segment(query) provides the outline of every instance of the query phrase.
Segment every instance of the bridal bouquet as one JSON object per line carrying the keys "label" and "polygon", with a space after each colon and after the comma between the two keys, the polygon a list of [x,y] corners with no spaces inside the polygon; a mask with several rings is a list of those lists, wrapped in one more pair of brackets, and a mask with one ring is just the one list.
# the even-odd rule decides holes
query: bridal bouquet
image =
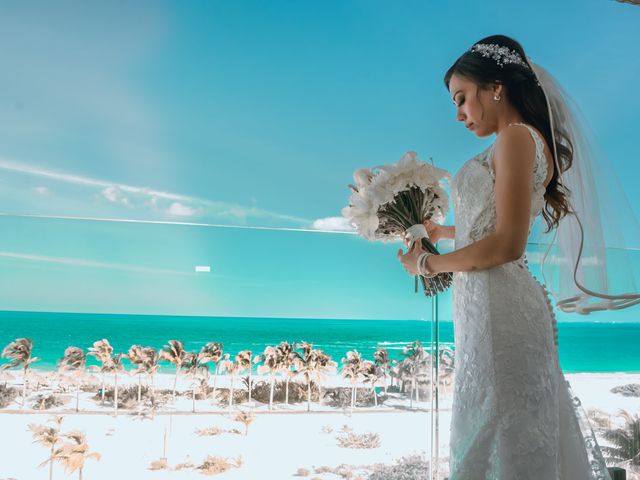
{"label": "bridal bouquet", "polygon": [[[342,209],[342,214],[357,230],[359,234],[371,241],[377,240],[387,242],[401,240],[406,231],[415,232],[416,226],[423,231],[422,223],[427,220],[442,223],[447,213],[449,198],[442,185],[442,179],[446,177],[450,184],[451,178],[449,172],[418,160],[415,152],[409,151],[396,163],[370,168],[362,168],[355,171],[353,176],[356,185],[348,185],[352,191],[348,206]],[[443,272],[432,278],[420,277],[426,296],[432,296],[447,289],[452,283],[452,272]],[[425,234],[421,239],[423,250],[436,254],[440,254]]]}

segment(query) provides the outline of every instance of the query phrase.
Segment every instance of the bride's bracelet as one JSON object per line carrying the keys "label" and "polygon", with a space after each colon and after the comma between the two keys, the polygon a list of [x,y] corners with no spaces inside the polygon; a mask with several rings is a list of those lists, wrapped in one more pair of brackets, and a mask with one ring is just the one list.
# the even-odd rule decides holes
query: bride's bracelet
{"label": "bride's bracelet", "polygon": [[426,258],[435,254],[428,252],[422,252],[418,258],[416,268],[418,274],[427,278],[433,278],[438,274],[435,272],[431,272],[426,269]]}

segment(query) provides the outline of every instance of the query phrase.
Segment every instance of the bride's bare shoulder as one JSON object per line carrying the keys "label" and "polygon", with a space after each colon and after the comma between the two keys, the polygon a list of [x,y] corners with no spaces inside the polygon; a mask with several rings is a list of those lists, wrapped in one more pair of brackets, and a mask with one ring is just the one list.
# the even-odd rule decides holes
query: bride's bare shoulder
{"label": "bride's bare shoulder", "polygon": [[507,163],[511,165],[515,163],[521,164],[522,161],[513,162],[516,160],[520,160],[533,164],[535,156],[535,144],[530,133],[526,127],[520,128],[516,125],[510,125],[502,130],[497,136],[494,144],[493,165],[493,170],[500,169],[501,163]]}
{"label": "bride's bare shoulder", "polygon": [[517,151],[529,158],[535,158],[535,143],[529,129],[533,130],[541,141],[543,146],[543,152],[547,166],[547,175],[543,183],[546,187],[550,181],[554,172],[553,157],[548,144],[542,134],[536,127],[520,123],[516,123],[510,125],[502,130],[496,137],[496,149],[508,150],[511,152],[509,156],[517,155]]}

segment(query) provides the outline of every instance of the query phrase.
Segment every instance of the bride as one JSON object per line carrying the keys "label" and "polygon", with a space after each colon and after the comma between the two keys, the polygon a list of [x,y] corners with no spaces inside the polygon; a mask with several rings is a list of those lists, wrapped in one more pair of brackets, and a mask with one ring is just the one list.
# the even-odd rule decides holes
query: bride
{"label": "bride", "polygon": [[[563,480],[610,479],[597,441],[559,366],[555,318],[547,286],[540,283],[530,272],[525,250],[534,219],[541,214],[549,232],[553,230],[558,240],[555,255],[560,282],[556,306],[566,312],[588,313],[595,310],[624,308],[640,302],[637,292],[617,296],[606,291],[606,267],[579,271],[581,251],[588,247],[592,255],[605,246],[596,229],[603,228],[600,212],[589,208],[590,165],[594,158],[560,88],[546,71],[527,58],[521,45],[509,37],[499,35],[483,38],[458,58],[445,75],[445,84],[456,107],[457,120],[478,137],[496,136],[494,144],[462,165],[451,183],[451,196],[456,218],[456,227],[425,222],[424,234],[434,243],[441,238],[455,238],[455,251],[440,256],[424,252],[416,240],[405,255],[400,248],[397,256],[410,275],[434,276],[439,272],[455,272],[452,291],[456,369],[450,441],[450,480]],[[587,280],[595,278],[597,283],[586,286]]]}

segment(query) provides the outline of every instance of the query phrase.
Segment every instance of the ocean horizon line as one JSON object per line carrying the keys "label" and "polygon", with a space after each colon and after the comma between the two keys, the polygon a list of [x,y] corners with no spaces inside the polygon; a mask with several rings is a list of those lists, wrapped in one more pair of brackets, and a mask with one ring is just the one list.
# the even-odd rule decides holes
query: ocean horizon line
{"label": "ocean horizon line", "polygon": [[[0,314],[47,314],[70,315],[120,316],[133,317],[155,317],[200,318],[223,319],[227,318],[242,319],[290,320],[328,320],[351,321],[370,321],[431,322],[431,319],[401,319],[387,318],[383,319],[377,318],[363,318],[347,317],[343,318],[337,317],[298,317],[276,316],[248,316],[226,315],[200,315],[178,314],[137,313],[98,312],[83,312],[61,311],[39,310],[6,310],[0,309]],[[440,319],[439,322],[454,322],[451,320],[446,320]]]}
{"label": "ocean horizon line", "polygon": [[[74,315],[111,316],[134,317],[157,317],[180,318],[192,318],[203,319],[207,318],[216,319],[253,319],[276,320],[319,320],[342,321],[369,321],[373,322],[380,321],[407,322],[431,322],[431,319],[370,318],[342,317],[320,317],[264,316],[213,315],[166,314],[154,313],[133,313],[109,312],[56,311],[48,310],[8,310],[0,309],[0,315],[5,314],[41,314]],[[565,325],[570,324],[604,324],[627,325],[635,325],[640,326],[640,319],[636,321],[576,320],[566,321],[558,320],[557,323]],[[439,323],[453,323],[453,319],[439,319]]]}

